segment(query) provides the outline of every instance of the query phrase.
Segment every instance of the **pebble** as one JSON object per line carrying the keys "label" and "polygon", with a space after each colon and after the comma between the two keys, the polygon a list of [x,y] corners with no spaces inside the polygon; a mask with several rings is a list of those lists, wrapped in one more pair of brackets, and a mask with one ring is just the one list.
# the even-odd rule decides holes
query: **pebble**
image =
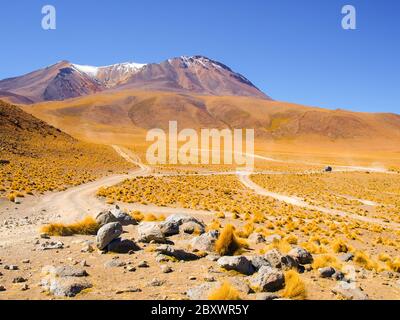
{"label": "pebble", "polygon": [[164,273],[171,273],[173,271],[171,267],[167,265],[162,265],[161,267],[161,271]]}
{"label": "pebble", "polygon": [[138,265],[139,268],[148,268],[149,266],[148,262],[146,261],[141,261]]}

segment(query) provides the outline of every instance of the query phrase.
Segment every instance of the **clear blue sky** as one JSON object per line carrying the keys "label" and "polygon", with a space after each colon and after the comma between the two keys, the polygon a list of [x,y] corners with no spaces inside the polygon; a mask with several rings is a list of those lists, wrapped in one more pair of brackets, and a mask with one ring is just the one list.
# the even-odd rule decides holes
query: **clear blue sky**
{"label": "clear blue sky", "polygon": [[[220,61],[246,76],[262,90],[275,99],[328,108],[340,108],[360,111],[391,112],[400,113],[400,0],[394,0],[216,0],[191,1],[177,0],[116,0],[112,1],[100,0],[44,0],[14,0],[0,3],[0,79],[19,75],[64,59],[81,64],[104,65],[125,61],[146,62],[159,62],[173,56],[201,54]],[[57,10],[57,31],[44,31],[41,27],[41,7],[46,4],[53,4]],[[341,7],[346,4],[353,4],[357,10],[357,31],[346,31],[341,28]]]}

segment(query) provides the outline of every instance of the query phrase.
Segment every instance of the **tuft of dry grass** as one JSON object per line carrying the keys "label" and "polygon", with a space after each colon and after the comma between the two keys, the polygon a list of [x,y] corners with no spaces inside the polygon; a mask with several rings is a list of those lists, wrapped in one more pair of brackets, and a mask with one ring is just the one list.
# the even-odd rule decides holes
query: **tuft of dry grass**
{"label": "tuft of dry grass", "polygon": [[235,232],[235,228],[232,224],[227,224],[223,229],[217,240],[215,244],[215,251],[222,256],[227,255],[234,255],[240,252],[244,248],[248,246],[246,242],[242,239],[237,236]]}
{"label": "tuft of dry grass", "polygon": [[342,239],[337,239],[333,241],[331,245],[334,252],[337,253],[346,253],[353,250],[350,246],[345,243]]}
{"label": "tuft of dry grass", "polygon": [[317,269],[327,267],[332,267],[336,269],[340,269],[341,268],[341,264],[334,255],[325,254],[324,255],[320,255],[314,258],[314,261],[312,265],[313,269]]}
{"label": "tuft of dry grass", "polygon": [[209,300],[241,300],[240,294],[239,293],[237,289],[232,286],[229,282],[224,282],[222,285],[211,292],[208,297]]}
{"label": "tuft of dry grass", "polygon": [[285,288],[282,294],[282,297],[292,299],[302,300],[306,299],[307,294],[306,291],[305,285],[299,274],[294,270],[290,270],[284,273],[285,280]]}
{"label": "tuft of dry grass", "polygon": [[41,232],[45,233],[51,236],[70,236],[78,234],[81,235],[96,235],[99,228],[99,226],[93,217],[87,217],[82,220],[71,224],[53,223],[46,225],[41,228]]}

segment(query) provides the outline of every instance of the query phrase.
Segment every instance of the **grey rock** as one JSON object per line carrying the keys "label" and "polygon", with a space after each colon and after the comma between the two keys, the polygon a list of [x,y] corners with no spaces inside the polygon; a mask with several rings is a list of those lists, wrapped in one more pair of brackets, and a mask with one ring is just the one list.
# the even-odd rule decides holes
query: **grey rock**
{"label": "grey rock", "polygon": [[149,265],[147,261],[141,261],[138,265],[139,268],[149,268]]}
{"label": "grey rock", "polygon": [[201,221],[193,217],[185,215],[179,214],[174,214],[169,216],[168,216],[166,220],[160,224],[160,227],[162,231],[165,236],[170,236],[174,235],[179,234],[180,230],[180,226],[184,224],[189,222],[193,222],[202,227],[203,232],[205,228],[205,224]]}
{"label": "grey rock", "polygon": [[288,255],[293,257],[298,263],[303,265],[307,264],[311,264],[313,262],[313,258],[311,253],[304,249],[299,247],[292,249],[288,254]]}
{"label": "grey rock", "polygon": [[27,279],[22,277],[18,277],[14,278],[12,282],[15,283],[22,283],[27,281]]}
{"label": "grey rock", "polygon": [[186,222],[181,225],[179,230],[184,233],[191,234],[195,233],[202,234],[205,232],[205,227],[202,225],[198,223],[193,221],[188,221],[190,222]]}
{"label": "grey rock", "polygon": [[172,257],[178,260],[188,261],[197,260],[200,258],[195,254],[184,251],[185,250],[176,249],[172,246],[168,245],[161,245],[156,248],[156,252],[165,255]]}
{"label": "grey rock", "polygon": [[2,292],[6,291],[6,288],[2,285],[0,285],[0,292]]}
{"label": "grey rock", "polygon": [[109,268],[115,268],[122,267],[126,266],[126,263],[122,261],[120,261],[117,259],[114,259],[110,260],[104,263],[104,267]]}
{"label": "grey rock", "polygon": [[320,277],[325,278],[329,278],[333,276],[335,274],[336,270],[334,268],[330,267],[326,267],[318,269],[319,274],[320,272]]}
{"label": "grey rock", "polygon": [[140,250],[136,243],[131,240],[126,239],[122,240],[121,238],[119,238],[112,240],[107,246],[107,251],[117,253],[125,254],[130,252],[131,251],[135,251]]}
{"label": "grey rock", "polygon": [[258,233],[253,233],[249,236],[248,240],[253,243],[257,244],[262,243],[266,241],[264,236],[262,234]]}
{"label": "grey rock", "polygon": [[165,282],[166,281],[159,280],[155,278],[150,282],[151,287],[152,286],[157,287],[162,286]]}
{"label": "grey rock", "polygon": [[281,261],[282,255],[277,249],[273,249],[265,253],[264,257],[269,263],[273,268],[281,268],[282,264]]}
{"label": "grey rock", "polygon": [[208,297],[212,290],[216,287],[216,283],[204,283],[202,284],[197,286],[189,289],[186,293],[190,300],[208,300]]}
{"label": "grey rock", "polygon": [[284,275],[282,272],[277,269],[269,267],[263,266],[250,280],[250,284],[253,289],[257,291],[266,292],[273,292],[281,290],[284,286],[285,282]]}
{"label": "grey rock", "polygon": [[47,241],[41,244],[40,245],[38,249],[41,250],[45,251],[46,250],[51,250],[62,249],[64,248],[64,244],[60,241]]}
{"label": "grey rock", "polygon": [[255,270],[257,271],[263,266],[271,266],[271,265],[264,257],[260,256],[250,256],[252,257],[247,257],[251,262]]}
{"label": "grey rock", "polygon": [[124,226],[133,225],[137,225],[138,223],[134,218],[125,212],[121,210],[120,209],[118,206],[115,206],[114,208],[109,211],[114,215],[118,222],[119,222]]}
{"label": "grey rock", "polygon": [[110,223],[119,222],[117,218],[108,210],[106,210],[101,212],[96,216],[96,218],[95,219],[99,226],[101,227],[105,225]]}
{"label": "grey rock", "polygon": [[161,271],[164,273],[169,273],[173,272],[172,268],[170,266],[166,265],[162,265],[161,267]]}
{"label": "grey rock", "polygon": [[353,260],[354,256],[354,254],[350,253],[344,253],[340,255],[339,256],[339,260],[343,262],[348,262],[352,260]]}
{"label": "grey rock", "polygon": [[210,231],[192,239],[190,243],[191,247],[196,250],[201,251],[206,251],[210,252],[214,251],[215,243],[218,238],[220,232],[216,231]]}
{"label": "grey rock", "polygon": [[340,271],[336,271],[332,276],[333,279],[337,281],[341,281],[344,280],[345,276],[345,274],[344,273]]}
{"label": "grey rock", "polygon": [[[284,270],[288,270],[295,269],[300,270],[299,265],[295,259],[291,256],[287,255],[283,255],[281,258],[281,268]],[[303,270],[304,272],[304,267]]]}
{"label": "grey rock", "polygon": [[140,223],[137,230],[139,235],[138,241],[140,242],[149,243],[151,242],[156,243],[165,243],[166,239],[160,227],[159,223],[155,222],[144,222]]}
{"label": "grey rock", "polygon": [[217,262],[219,266],[227,270],[233,270],[246,275],[250,275],[254,273],[254,268],[251,262],[244,256],[225,256],[220,258]]}
{"label": "grey rock", "polygon": [[347,300],[369,300],[369,299],[368,295],[363,292],[360,288],[354,287],[352,286],[355,284],[349,284],[346,282],[342,282],[341,280],[336,287],[332,289],[333,293],[338,295]]}
{"label": "grey rock", "polygon": [[255,296],[255,300],[259,300],[266,301],[278,299],[280,298],[280,296],[274,293],[266,292],[260,292],[262,293],[257,293]]}
{"label": "grey rock", "polygon": [[52,294],[56,296],[73,297],[79,293],[83,290],[93,286],[86,280],[83,277],[87,276],[87,274],[84,270],[66,266],[57,267],[51,266],[47,266],[42,269],[42,273],[44,276],[41,281],[41,285]]}
{"label": "grey rock", "polygon": [[96,238],[96,243],[97,247],[101,250],[105,249],[110,242],[117,238],[121,235],[123,231],[122,226],[119,222],[115,222],[113,223],[109,223],[103,226],[98,230]]}

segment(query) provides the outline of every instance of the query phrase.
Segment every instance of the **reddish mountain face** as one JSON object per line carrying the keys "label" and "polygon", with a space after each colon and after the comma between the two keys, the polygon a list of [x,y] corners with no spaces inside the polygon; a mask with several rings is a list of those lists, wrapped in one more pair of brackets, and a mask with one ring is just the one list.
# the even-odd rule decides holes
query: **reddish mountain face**
{"label": "reddish mountain face", "polygon": [[221,63],[202,56],[183,57],[170,59],[159,64],[148,64],[124,63],[102,67],[85,66],[73,64],[67,61],[63,61],[56,64],[19,77],[11,78],[0,81],[0,91],[7,92],[6,96],[12,96],[13,102],[26,103],[68,99],[88,95],[106,90],[118,91],[128,89],[155,90],[181,92],[220,96],[246,96],[266,99],[270,99],[247,79]]}
{"label": "reddish mountain face", "polygon": [[119,88],[128,88],[170,91],[180,91],[201,94],[220,96],[246,96],[270,99],[268,97],[243,76],[233,71],[225,65],[202,56],[184,57],[170,59],[159,64],[149,64],[136,73],[123,85]]}

